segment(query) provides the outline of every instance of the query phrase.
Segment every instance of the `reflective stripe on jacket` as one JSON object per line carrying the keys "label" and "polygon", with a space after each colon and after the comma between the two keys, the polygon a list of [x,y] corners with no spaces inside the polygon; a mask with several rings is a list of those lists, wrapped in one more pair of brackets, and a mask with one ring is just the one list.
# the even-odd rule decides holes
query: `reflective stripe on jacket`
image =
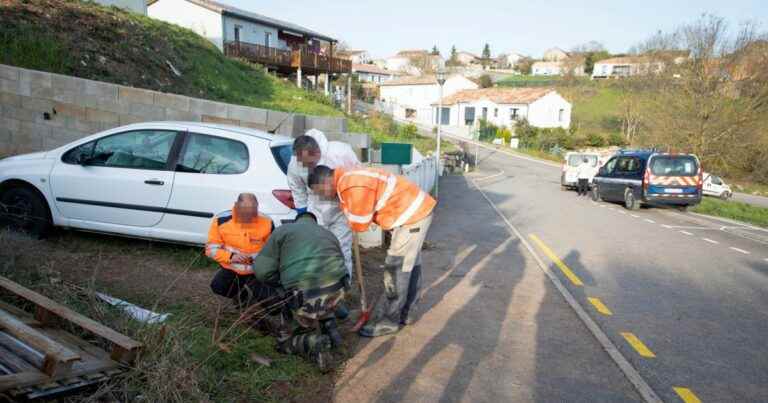
{"label": "reflective stripe on jacket", "polygon": [[352,170],[336,169],[334,173],[340,205],[348,220],[353,231],[360,232],[366,231],[372,221],[385,230],[389,230],[407,224],[412,224],[430,215],[437,202],[429,195],[407,179],[380,169],[366,168],[357,168]]}
{"label": "reflective stripe on jacket", "polygon": [[205,254],[220,264],[223,268],[231,270],[240,275],[249,275],[254,273],[251,264],[235,264],[230,261],[234,254],[240,254],[256,258],[274,229],[274,224],[270,218],[259,215],[252,223],[239,223],[233,209],[219,214],[212,220],[205,249]]}

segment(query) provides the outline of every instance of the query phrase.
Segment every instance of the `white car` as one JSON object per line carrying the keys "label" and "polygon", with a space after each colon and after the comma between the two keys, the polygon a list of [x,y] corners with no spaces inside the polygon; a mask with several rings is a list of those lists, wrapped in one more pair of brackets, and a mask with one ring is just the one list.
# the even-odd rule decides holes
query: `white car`
{"label": "white car", "polygon": [[719,177],[705,172],[703,174],[704,178],[703,185],[703,194],[709,196],[717,197],[723,200],[727,200],[733,196],[731,188]]}
{"label": "white car", "polygon": [[600,155],[596,153],[582,152],[568,152],[565,156],[561,171],[561,188],[564,190],[577,187],[578,183],[578,174],[577,169],[584,159],[587,159],[591,169],[589,177],[589,183],[591,184],[601,165]]}
{"label": "white car", "polygon": [[287,183],[286,170],[292,154],[292,139],[242,127],[190,122],[148,122],[111,129],[79,140],[50,151],[11,157],[0,160],[0,216],[13,225],[41,237],[54,226],[134,237],[195,244],[205,243],[211,220],[216,213],[231,209],[240,192],[253,192],[258,198],[260,212],[272,218],[276,225],[295,217],[293,202]]}

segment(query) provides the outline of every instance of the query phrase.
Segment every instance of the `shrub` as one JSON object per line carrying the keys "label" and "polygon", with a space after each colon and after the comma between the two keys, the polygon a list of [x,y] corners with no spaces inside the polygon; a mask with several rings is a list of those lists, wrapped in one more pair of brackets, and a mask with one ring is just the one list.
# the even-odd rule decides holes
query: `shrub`
{"label": "shrub", "polygon": [[497,131],[497,138],[500,138],[504,140],[504,144],[510,144],[512,136],[511,132],[508,128],[504,127]]}
{"label": "shrub", "polygon": [[586,145],[592,147],[604,147],[606,144],[606,139],[602,136],[599,134],[595,133],[591,133],[587,135],[586,141]]}
{"label": "shrub", "polygon": [[515,132],[520,141],[520,147],[525,148],[533,148],[537,147],[539,138],[539,129],[532,126],[529,123],[525,118],[517,123],[515,128]]}
{"label": "shrub", "polygon": [[621,133],[614,132],[609,135],[607,141],[608,145],[613,146],[622,146],[626,145],[626,141]]}
{"label": "shrub", "polygon": [[488,88],[493,87],[493,82],[490,76],[486,74],[485,74],[479,77],[479,84],[481,88]]}
{"label": "shrub", "polygon": [[491,141],[497,137],[497,133],[499,129],[498,127],[484,119],[479,120],[479,140],[484,141]]}
{"label": "shrub", "polygon": [[399,136],[404,138],[407,139],[412,139],[418,136],[418,129],[416,125],[412,123],[409,123],[399,128]]}

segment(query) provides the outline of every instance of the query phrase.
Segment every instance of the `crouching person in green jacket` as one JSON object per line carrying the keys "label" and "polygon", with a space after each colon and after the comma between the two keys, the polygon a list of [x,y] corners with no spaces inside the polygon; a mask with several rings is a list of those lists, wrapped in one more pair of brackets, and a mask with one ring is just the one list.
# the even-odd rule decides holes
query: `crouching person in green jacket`
{"label": "crouching person in green jacket", "polygon": [[282,225],[273,232],[268,241],[253,262],[253,269],[256,279],[263,283],[275,285],[286,298],[286,307],[281,314],[269,319],[277,334],[279,352],[300,355],[312,360],[323,370],[327,368],[330,350],[341,344],[342,339],[337,328],[335,313],[344,297],[348,282],[344,256],[338,240],[334,234],[317,224],[315,216],[307,212],[298,215],[294,223]]}

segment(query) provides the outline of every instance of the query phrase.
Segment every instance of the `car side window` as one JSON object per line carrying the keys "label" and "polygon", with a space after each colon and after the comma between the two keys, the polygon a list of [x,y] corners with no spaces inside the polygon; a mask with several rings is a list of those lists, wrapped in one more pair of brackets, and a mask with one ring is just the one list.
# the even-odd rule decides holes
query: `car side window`
{"label": "car side window", "polygon": [[180,172],[207,174],[217,174],[224,175],[239,174],[247,171],[249,164],[249,155],[247,146],[242,142],[226,138],[190,133],[181,154],[176,170]]}
{"label": "car side window", "polygon": [[157,170],[166,170],[168,158],[176,136],[176,132],[161,130],[138,130],[105,137],[97,140],[90,160],[89,165],[109,167]]}
{"label": "car side window", "polygon": [[63,155],[62,160],[64,163],[71,164],[78,164],[92,156],[95,143],[95,140],[76,147],[68,151]]}
{"label": "car side window", "polygon": [[723,184],[721,179],[719,177],[713,176],[711,182],[716,185],[721,185]]}
{"label": "car side window", "polygon": [[640,168],[640,160],[635,157],[620,157],[616,165],[617,169],[617,172],[624,174],[639,172]]}
{"label": "car side window", "polygon": [[614,170],[618,159],[616,158],[611,158],[604,166],[605,170],[605,174],[609,174],[613,173]]}

